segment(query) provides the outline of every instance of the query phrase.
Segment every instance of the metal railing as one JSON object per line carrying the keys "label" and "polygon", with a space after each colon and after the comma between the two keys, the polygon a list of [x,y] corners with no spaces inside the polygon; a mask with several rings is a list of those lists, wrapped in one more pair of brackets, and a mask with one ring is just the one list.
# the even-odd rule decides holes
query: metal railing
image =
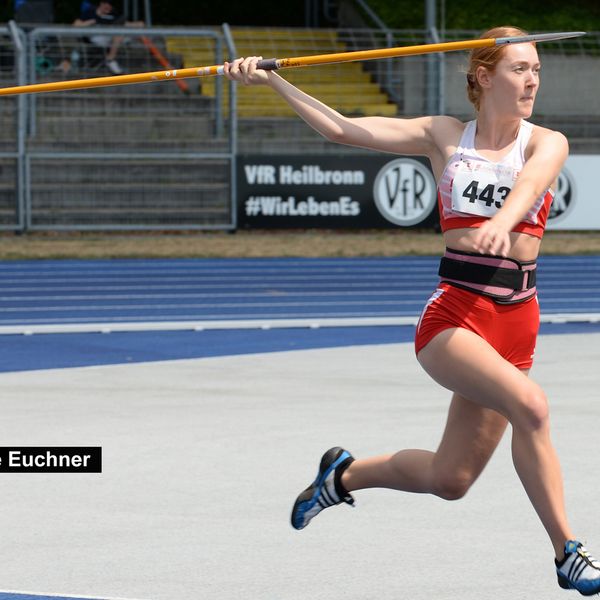
{"label": "metal railing", "polygon": [[[428,97],[427,106],[429,114],[437,114],[441,115],[445,114],[445,54],[441,52],[430,56],[427,65],[428,78],[427,83]],[[431,42],[439,44],[442,41],[436,27],[432,27],[429,31],[429,38]]]}
{"label": "metal railing", "polygon": [[[0,145],[0,230],[21,230],[24,225],[24,141],[23,130],[25,109],[24,99],[12,98],[5,98],[0,105],[0,121],[3,133]],[[24,41],[22,31],[13,25],[12,27],[0,27],[0,76],[11,85],[19,85],[24,82],[23,73],[25,54]]]}
{"label": "metal railing", "polygon": [[[1,228],[19,230],[153,230],[235,229],[235,161],[236,147],[235,85],[229,83],[230,99],[228,114],[224,112],[224,80],[218,77],[214,95],[204,95],[200,80],[121,86],[2,98],[3,108],[14,105],[15,137],[13,150],[0,153],[0,159],[15,161],[15,184],[4,183],[5,196],[14,197],[13,219],[6,201],[1,207]],[[174,68],[182,67],[182,57],[166,49],[165,38],[183,40],[185,44],[199,43],[207,48],[209,64],[221,64],[229,41],[220,30],[170,28],[38,27],[26,34],[13,24],[0,31],[0,39],[9,40],[15,58],[10,80],[2,73],[2,86],[111,75],[105,57],[107,49],[118,39],[118,64],[125,71],[137,72],[166,70],[149,46]]]}
{"label": "metal railing", "polygon": [[[230,121],[229,140],[229,150],[231,157],[230,181],[231,191],[231,203],[232,227],[235,229],[237,225],[237,156],[238,152],[237,101],[237,86],[233,84],[229,86],[229,117]],[[229,25],[225,22],[222,26],[225,42],[227,48],[228,60],[233,60],[237,57],[237,53],[234,40]]]}

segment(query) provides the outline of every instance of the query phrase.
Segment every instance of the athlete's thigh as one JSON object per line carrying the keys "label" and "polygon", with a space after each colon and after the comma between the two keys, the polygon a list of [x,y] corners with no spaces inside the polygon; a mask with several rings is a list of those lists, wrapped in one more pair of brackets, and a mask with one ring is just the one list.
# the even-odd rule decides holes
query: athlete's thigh
{"label": "athlete's thigh", "polygon": [[462,328],[450,328],[439,333],[419,352],[418,360],[429,375],[441,385],[482,407],[494,410],[509,418],[520,402],[535,385],[526,374],[504,359],[489,343],[473,332]]}
{"label": "athlete's thigh", "polygon": [[434,467],[437,477],[445,477],[464,482],[467,486],[474,482],[481,473],[497,447],[506,429],[508,422],[506,418],[494,410],[483,407],[455,393],[452,398],[445,429],[434,459]]}

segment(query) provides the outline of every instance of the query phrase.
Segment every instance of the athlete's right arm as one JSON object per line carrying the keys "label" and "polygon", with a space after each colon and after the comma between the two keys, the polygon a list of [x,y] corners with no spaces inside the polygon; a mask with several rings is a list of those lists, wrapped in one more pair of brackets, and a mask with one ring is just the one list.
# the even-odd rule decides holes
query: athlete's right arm
{"label": "athlete's right arm", "polygon": [[377,116],[353,118],[345,117],[335,110],[303,92],[272,71],[256,70],[256,64],[260,57],[239,58],[231,63],[224,63],[224,73],[227,78],[249,85],[268,85],[282,97],[305,122],[328,140],[338,143],[398,154],[427,156],[434,160],[441,152],[446,136],[444,130],[448,128],[447,117],[423,117],[411,119],[391,118]]}

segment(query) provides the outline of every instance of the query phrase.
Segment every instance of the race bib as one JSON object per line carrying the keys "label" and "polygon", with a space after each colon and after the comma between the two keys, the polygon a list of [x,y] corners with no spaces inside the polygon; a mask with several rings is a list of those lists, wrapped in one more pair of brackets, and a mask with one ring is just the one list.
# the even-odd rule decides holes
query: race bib
{"label": "race bib", "polygon": [[452,191],[452,209],[459,212],[492,218],[503,205],[504,201],[512,189],[518,174],[513,168],[491,163],[465,161],[461,161],[453,180]]}

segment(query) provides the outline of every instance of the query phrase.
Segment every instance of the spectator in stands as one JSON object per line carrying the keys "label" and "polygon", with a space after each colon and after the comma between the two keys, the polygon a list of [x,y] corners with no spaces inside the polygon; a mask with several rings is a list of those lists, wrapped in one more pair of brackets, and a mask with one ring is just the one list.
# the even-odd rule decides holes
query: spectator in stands
{"label": "spectator in stands", "polygon": [[[79,27],[94,26],[112,26],[123,25],[127,27],[144,27],[144,21],[127,21],[116,11],[113,0],[100,0],[97,5],[92,4],[86,0],[81,4],[81,10],[80,17],[74,21],[74,25]],[[110,72],[116,75],[123,74],[123,69],[116,59],[119,49],[123,42],[124,36],[93,35],[89,38],[91,43],[101,48],[105,51],[105,65]]]}

